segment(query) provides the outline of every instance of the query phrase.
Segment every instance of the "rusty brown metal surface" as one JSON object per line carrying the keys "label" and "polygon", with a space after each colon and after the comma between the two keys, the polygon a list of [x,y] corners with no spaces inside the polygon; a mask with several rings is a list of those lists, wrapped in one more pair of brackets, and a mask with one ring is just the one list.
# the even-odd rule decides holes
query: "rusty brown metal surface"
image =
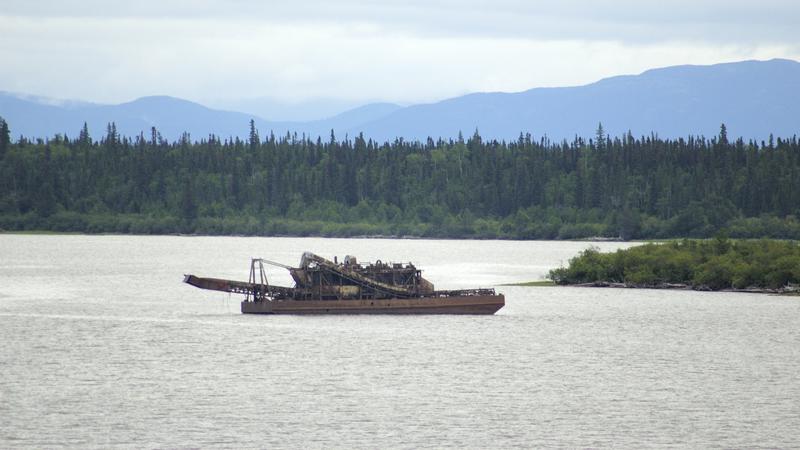
{"label": "rusty brown metal surface", "polygon": [[[421,276],[421,272],[412,263],[376,263],[358,264],[355,257],[346,256],[343,263],[326,259],[306,251],[301,260],[300,267],[295,268],[261,259],[252,259],[248,282],[185,275],[184,282],[199,288],[241,294],[246,296],[242,306],[242,313],[273,314],[330,314],[337,313],[360,314],[493,314],[505,305],[503,294],[496,294],[494,289],[434,290],[432,284]],[[295,287],[274,286],[268,283],[263,267],[264,262],[288,269],[295,282]]]}
{"label": "rusty brown metal surface", "polygon": [[201,289],[212,290],[247,295],[253,295],[254,292],[259,293],[264,291],[267,295],[280,296],[291,296],[295,289],[279,286],[268,286],[247,282],[214,278],[200,277],[193,275],[185,275],[184,282]]}
{"label": "rusty brown metal surface", "polygon": [[505,297],[501,294],[487,296],[427,297],[408,299],[356,300],[298,300],[250,301],[242,302],[241,307],[242,313],[253,314],[428,314],[492,315],[505,305]]}

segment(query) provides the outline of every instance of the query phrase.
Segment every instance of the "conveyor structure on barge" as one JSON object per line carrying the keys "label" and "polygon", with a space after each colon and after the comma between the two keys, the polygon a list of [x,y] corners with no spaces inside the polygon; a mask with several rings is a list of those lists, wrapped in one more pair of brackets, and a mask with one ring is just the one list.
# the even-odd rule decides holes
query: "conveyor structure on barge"
{"label": "conveyor structure on barge", "polygon": [[[420,270],[410,263],[384,263],[379,260],[369,264],[359,264],[355,257],[346,256],[343,262],[332,261],[310,252],[305,252],[302,256],[299,267],[293,267],[263,259],[252,259],[248,282],[186,275],[183,281],[198,288],[246,295],[241,307],[242,313],[269,314],[332,314],[336,313],[359,314],[493,314],[505,305],[504,296],[493,289],[435,290],[433,284],[421,276]],[[271,285],[267,279],[264,264],[279,266],[288,270],[295,283],[294,287]]]}

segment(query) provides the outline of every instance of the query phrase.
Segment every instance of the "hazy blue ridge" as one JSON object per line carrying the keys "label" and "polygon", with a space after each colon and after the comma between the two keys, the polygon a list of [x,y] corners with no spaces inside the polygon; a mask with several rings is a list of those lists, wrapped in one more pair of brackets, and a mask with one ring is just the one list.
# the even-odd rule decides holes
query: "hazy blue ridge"
{"label": "hazy blue ridge", "polygon": [[148,96],[117,105],[106,105],[72,102],[59,105],[44,103],[38,99],[21,98],[17,94],[0,93],[0,114],[8,123],[15,138],[21,135],[28,137],[50,137],[59,134],[76,137],[85,121],[94,137],[104,136],[108,122],[114,122],[119,133],[128,136],[135,136],[144,133],[149,139],[151,127],[156,127],[163,137],[170,140],[177,140],[184,132],[188,132],[193,140],[201,139],[213,134],[221,138],[236,137],[247,138],[249,134],[249,121],[253,120],[263,138],[271,132],[277,135],[284,135],[288,132],[324,136],[327,140],[331,129],[335,129],[343,137],[347,130],[391,113],[402,107],[388,103],[378,103],[361,106],[324,120],[305,122],[271,122],[250,114],[212,109],[197,103],[169,96]]}
{"label": "hazy blue ridge", "polygon": [[305,122],[268,121],[251,114],[213,109],[189,101],[167,96],[151,96],[116,105],[102,105],[80,102],[48,102],[38,98],[0,92],[0,114],[10,125],[13,136],[50,137],[58,133],[76,136],[85,121],[94,137],[104,136],[107,123],[114,121],[120,134],[131,136],[149,132],[154,125],[166,139],[177,140],[185,130],[195,140],[214,134],[223,138],[235,136],[246,138],[249,133],[249,120],[254,119],[262,138],[271,132],[284,136],[287,131],[328,138],[332,128],[339,139],[363,132],[365,136],[382,141],[402,137],[408,140],[469,135],[477,129],[484,138],[515,140],[522,131],[538,138],[545,135],[552,140],[571,139],[575,136],[592,137],[600,121],[609,135],[619,135],[630,131],[636,136],[655,134],[664,138],[718,134],[720,123],[725,123],[730,136],[765,139],[771,134],[786,137],[800,134],[800,63],[791,60],[776,59],[768,61],[747,61],[706,66],[676,66],[650,70],[641,74],[607,78],[585,86],[535,89],[516,93],[474,93],[437,102],[403,107],[389,103],[368,104],[325,119]]}
{"label": "hazy blue ridge", "polygon": [[600,121],[610,135],[618,135],[629,131],[638,136],[654,132],[665,139],[691,135],[717,135],[721,123],[725,122],[730,136],[764,139],[771,133],[777,136],[791,136],[800,133],[800,62],[776,59],[768,61],[748,61],[707,66],[677,66],[646,71],[640,75],[611,77],[585,86],[560,88],[539,88],[517,93],[492,93],[472,94],[435,103],[405,108],[362,127],[365,134],[381,139],[390,139],[398,135],[408,138],[451,137],[458,133],[471,134],[477,128],[484,138],[516,139],[520,132],[529,132],[538,137],[544,135],[556,140],[572,138],[576,135],[592,137]]}

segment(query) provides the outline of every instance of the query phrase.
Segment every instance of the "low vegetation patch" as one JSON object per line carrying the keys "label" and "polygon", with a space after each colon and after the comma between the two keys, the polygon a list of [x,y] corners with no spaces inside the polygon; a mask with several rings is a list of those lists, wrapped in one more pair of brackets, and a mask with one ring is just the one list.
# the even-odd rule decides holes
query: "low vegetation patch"
{"label": "low vegetation patch", "polygon": [[534,281],[515,283],[503,284],[503,286],[519,286],[540,287],[555,286],[556,284],[553,280],[538,280]]}
{"label": "low vegetation patch", "polygon": [[683,285],[696,289],[722,290],[727,289],[779,289],[793,291],[800,282],[800,244],[796,242],[769,240],[736,241],[723,238],[708,240],[682,240],[659,244],[651,243],[626,249],[620,249],[613,253],[602,253],[596,248],[589,248],[570,261],[568,266],[550,271],[548,277],[558,285],[595,283],[614,285],[619,284],[630,287],[673,287]]}

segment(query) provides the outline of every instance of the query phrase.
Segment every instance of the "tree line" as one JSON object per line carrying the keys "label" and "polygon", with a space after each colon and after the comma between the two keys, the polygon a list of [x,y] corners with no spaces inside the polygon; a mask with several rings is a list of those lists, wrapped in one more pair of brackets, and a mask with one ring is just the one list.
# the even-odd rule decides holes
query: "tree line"
{"label": "tree line", "polygon": [[607,136],[599,125],[596,137],[557,142],[521,134],[515,142],[484,140],[477,131],[471,136],[444,140],[376,142],[363,136],[314,138],[294,134],[261,136],[252,123],[248,140],[210,135],[197,140],[186,134],[173,143],[162,138],[156,129],[133,137],[120,136],[112,122],[101,139],[93,139],[85,125],[73,139],[61,134],[45,140],[11,139],[10,125],[0,119],[0,228],[7,230],[46,230],[90,232],[348,236],[367,235],[535,239],[708,237],[723,229],[732,237],[774,237],[800,239],[800,145],[796,137],[771,139],[766,142],[729,140],[723,124],[719,136],[667,139],[651,136]]}

